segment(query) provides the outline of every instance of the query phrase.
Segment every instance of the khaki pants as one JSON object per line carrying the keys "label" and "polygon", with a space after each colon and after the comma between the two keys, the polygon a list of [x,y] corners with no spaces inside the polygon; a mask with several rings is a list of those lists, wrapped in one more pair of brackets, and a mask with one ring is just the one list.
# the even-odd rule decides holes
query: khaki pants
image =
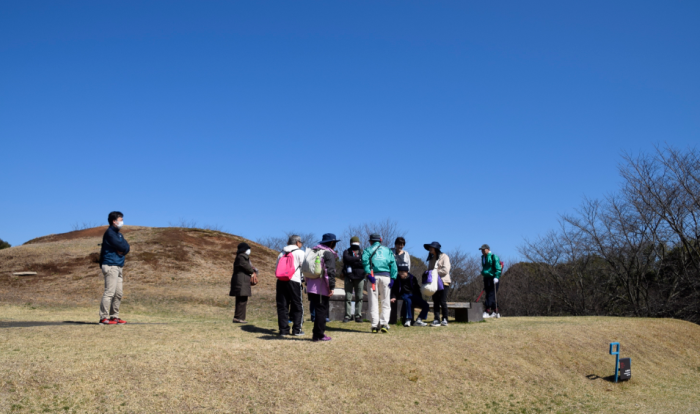
{"label": "khaki pants", "polygon": [[100,320],[111,317],[118,318],[119,316],[119,309],[123,292],[123,268],[118,266],[112,266],[105,265],[101,266],[104,277],[105,283],[105,288],[100,307]]}
{"label": "khaki pants", "polygon": [[[389,285],[391,278],[387,276],[376,276],[376,291],[372,290],[370,281],[367,289],[368,295],[368,304],[371,317],[371,326],[376,327],[389,324],[391,310],[390,295],[390,290]],[[381,296],[381,316],[380,314],[379,309],[378,296]]]}
{"label": "khaki pants", "polygon": [[353,318],[352,310],[353,294],[354,293],[355,310],[354,317],[359,319],[362,315],[363,297],[364,278],[359,280],[351,279],[347,276],[345,276],[345,282],[344,282],[346,298],[345,314],[345,318],[349,319]]}

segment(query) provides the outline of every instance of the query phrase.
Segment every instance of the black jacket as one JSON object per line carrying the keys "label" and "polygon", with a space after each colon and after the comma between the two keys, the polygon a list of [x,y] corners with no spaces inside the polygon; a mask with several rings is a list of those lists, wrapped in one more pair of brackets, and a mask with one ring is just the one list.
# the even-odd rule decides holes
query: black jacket
{"label": "black jacket", "polygon": [[335,289],[336,273],[336,255],[328,251],[324,251],[323,258],[326,269],[327,270],[329,287],[330,291]]}
{"label": "black jacket", "polygon": [[251,265],[249,256],[243,253],[238,253],[234,261],[233,274],[231,280],[231,287],[229,295],[232,296],[251,296],[251,286],[250,282],[251,278],[256,269]]}
{"label": "black jacket", "polygon": [[[364,266],[362,262],[362,250],[358,248],[357,250],[353,250],[351,247],[343,252],[343,273],[351,279],[356,280],[363,279],[366,275],[364,270]],[[347,273],[347,267],[352,267],[352,273],[350,274]]]}
{"label": "black jacket", "polygon": [[404,294],[415,294],[420,295],[420,284],[416,278],[411,274],[409,272],[409,276],[405,279],[400,278],[402,277],[397,277],[391,290],[390,297],[392,299],[398,298]]}
{"label": "black jacket", "polygon": [[130,246],[117,227],[110,225],[103,236],[99,261],[100,266],[104,265],[124,267],[125,257],[130,251]]}

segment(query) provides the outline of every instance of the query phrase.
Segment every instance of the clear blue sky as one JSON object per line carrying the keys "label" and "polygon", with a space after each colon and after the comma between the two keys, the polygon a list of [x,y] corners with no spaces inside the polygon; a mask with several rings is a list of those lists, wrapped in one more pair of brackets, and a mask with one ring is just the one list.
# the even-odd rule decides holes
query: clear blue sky
{"label": "clear blue sky", "polygon": [[561,2],[483,1],[425,2],[401,1],[264,2],[4,1],[0,5],[0,237],[15,245],[45,234],[69,231],[75,222],[105,223],[108,211],[123,210],[127,225],[164,226],[182,219],[223,226],[227,231],[253,239],[289,230],[341,233],[347,225],[392,218],[408,231],[408,248],[424,256],[421,244],[438,239],[447,250],[460,246],[474,252],[485,241],[499,254],[514,259],[524,237],[536,237],[554,227],[559,213],[572,212],[584,196],[600,197],[620,186],[617,168],[622,152],[651,151],[658,142],[684,147],[700,143],[700,1]]}

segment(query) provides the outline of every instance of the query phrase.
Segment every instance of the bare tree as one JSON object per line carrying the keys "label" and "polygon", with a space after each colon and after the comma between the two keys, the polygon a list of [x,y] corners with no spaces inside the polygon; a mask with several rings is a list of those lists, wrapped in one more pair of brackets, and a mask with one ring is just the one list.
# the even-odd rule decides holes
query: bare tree
{"label": "bare tree", "polygon": [[273,250],[282,251],[287,244],[288,238],[292,235],[299,235],[302,241],[306,247],[312,247],[319,240],[314,233],[308,232],[302,232],[286,231],[283,236],[276,237],[272,236],[261,238],[256,239],[255,241],[260,244],[265,246]]}

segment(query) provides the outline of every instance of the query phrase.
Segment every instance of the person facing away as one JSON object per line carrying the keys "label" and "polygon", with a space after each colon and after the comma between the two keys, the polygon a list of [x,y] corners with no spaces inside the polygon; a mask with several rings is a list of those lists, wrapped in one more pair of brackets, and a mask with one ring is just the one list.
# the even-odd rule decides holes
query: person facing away
{"label": "person facing away", "polygon": [[125,262],[125,256],[129,253],[130,248],[129,244],[123,236],[120,231],[123,225],[123,214],[117,210],[109,213],[108,218],[109,228],[104,232],[101,248],[99,262],[104,278],[105,287],[100,306],[99,317],[99,322],[101,325],[108,324],[126,324],[126,321],[119,318],[120,305],[123,294],[123,269]]}
{"label": "person facing away", "polygon": [[485,307],[484,318],[500,318],[500,314],[497,305],[497,292],[499,285],[499,281],[502,271],[502,267],[499,258],[491,252],[488,244],[483,244],[479,249],[482,254],[482,268],[481,275],[483,275],[485,299],[484,305]]}
{"label": "person facing away", "polygon": [[362,323],[363,292],[365,279],[366,275],[362,261],[362,254],[359,238],[356,236],[351,238],[351,244],[349,248],[343,252],[344,283],[346,299],[344,323],[348,322],[353,319],[352,307],[353,299],[353,291],[354,293],[354,305],[355,303],[354,318],[355,322]]}
{"label": "person facing away", "polygon": [[321,261],[323,270],[321,277],[315,279],[311,278],[307,278],[307,288],[309,300],[315,307],[315,316],[312,340],[315,342],[322,341],[329,341],[333,338],[325,335],[326,323],[328,317],[329,307],[329,299],[333,294],[335,287],[337,254],[334,250],[338,241],[335,235],[331,233],[323,234],[320,244],[312,248],[313,251],[323,250],[322,259]]}
{"label": "person facing away", "polygon": [[[380,236],[376,234],[370,234],[370,246],[363,251],[362,258],[364,270],[371,285],[368,289],[368,303],[371,316],[371,329],[374,334],[380,331],[385,334],[389,332],[388,326],[391,312],[390,295],[390,290],[396,277],[398,272],[395,258],[391,250],[386,247],[381,245],[382,240]],[[379,311],[379,297],[381,297],[381,315]]]}
{"label": "person facing away", "polygon": [[[429,304],[423,298],[420,289],[420,283],[413,275],[406,271],[398,270],[398,277],[391,290],[391,301],[392,303],[399,299],[403,301],[403,306],[401,312],[402,322],[404,326],[409,327],[413,324],[415,326],[428,326],[423,320],[427,318],[429,310]],[[413,317],[413,307],[420,307],[421,311],[414,324]]]}
{"label": "person facing away", "polygon": [[293,323],[291,335],[300,336],[305,334],[302,330],[303,318],[302,291],[302,272],[301,268],[304,261],[305,255],[304,251],[301,249],[303,244],[299,235],[293,235],[289,237],[287,244],[279,255],[277,260],[278,266],[281,259],[286,256],[292,256],[293,260],[293,265],[295,270],[290,280],[284,281],[278,279],[276,283],[276,298],[278,318],[279,335],[290,335],[289,320]]}
{"label": "person facing away", "polygon": [[257,276],[258,270],[250,262],[251,247],[247,243],[243,242],[238,245],[237,250],[236,257],[234,261],[233,272],[231,280],[231,286],[229,295],[236,298],[233,323],[247,323],[246,318],[248,298],[252,294],[251,289],[251,279],[253,275]]}
{"label": "person facing away", "polygon": [[[448,311],[446,299],[447,295],[447,289],[451,282],[450,274],[451,266],[449,257],[445,253],[441,252],[441,244],[435,241],[429,244],[424,244],[424,248],[430,252],[427,259],[428,265],[428,270],[436,270],[439,276],[438,283],[438,289],[433,296],[434,319],[431,326],[435,327],[444,326],[448,326]],[[442,310],[442,320],[440,316]]]}

